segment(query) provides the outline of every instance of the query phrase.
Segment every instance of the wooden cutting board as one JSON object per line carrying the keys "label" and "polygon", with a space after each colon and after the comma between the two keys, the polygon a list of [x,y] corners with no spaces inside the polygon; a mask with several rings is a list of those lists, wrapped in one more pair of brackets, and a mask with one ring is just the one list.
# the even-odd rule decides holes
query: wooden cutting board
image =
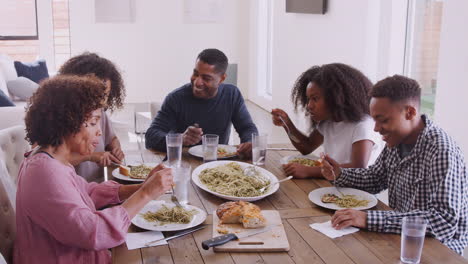
{"label": "wooden cutting board", "polygon": [[[290,248],[289,244],[279,212],[275,210],[263,210],[262,213],[267,221],[267,225],[274,225],[273,229],[266,232],[251,236],[238,240],[229,242],[220,246],[214,247],[214,252],[273,252],[288,251]],[[252,229],[247,229],[243,228],[242,224],[219,224],[219,219],[214,211],[213,216],[213,237],[215,237],[226,234],[223,231],[230,233],[241,233]]]}

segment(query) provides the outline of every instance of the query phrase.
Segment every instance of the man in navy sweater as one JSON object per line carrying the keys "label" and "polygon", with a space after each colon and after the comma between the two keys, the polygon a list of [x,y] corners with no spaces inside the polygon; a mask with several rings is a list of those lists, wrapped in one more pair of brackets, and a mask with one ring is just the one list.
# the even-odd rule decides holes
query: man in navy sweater
{"label": "man in navy sweater", "polygon": [[245,105],[244,100],[237,86],[222,83],[226,77],[226,71],[228,64],[228,59],[222,51],[215,49],[205,49],[198,56],[191,78],[191,82],[173,91],[166,97],[160,110],[146,133],[146,148],[161,151],[166,151],[165,137],[169,132],[178,133],[184,133],[183,146],[199,145],[203,134],[214,134],[219,135],[219,144],[228,144],[232,122],[241,139],[241,143],[238,147],[238,155],[246,158],[250,157],[252,147],[251,143],[252,133],[259,133]]}

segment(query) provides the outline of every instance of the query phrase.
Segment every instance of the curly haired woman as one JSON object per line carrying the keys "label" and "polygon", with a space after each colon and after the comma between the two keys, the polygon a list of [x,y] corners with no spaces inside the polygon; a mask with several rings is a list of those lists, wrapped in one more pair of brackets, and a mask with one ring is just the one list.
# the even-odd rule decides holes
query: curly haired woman
{"label": "curly haired woman", "polygon": [[[322,145],[326,153],[337,160],[343,167],[358,168],[366,167],[374,162],[383,148],[382,140],[374,130],[374,122],[369,115],[369,105],[370,99],[369,94],[372,84],[368,78],[358,70],[350,66],[339,63],[333,63],[320,66],[314,66],[302,73],[294,85],[291,96],[296,110],[301,107],[309,118],[310,117],[315,128],[309,135],[305,135],[297,129],[285,111],[278,109],[272,109],[272,115],[273,123],[277,126],[287,126],[291,132],[291,142],[301,153],[305,155],[310,153]],[[283,165],[286,174],[299,178],[314,177],[321,177],[320,168],[307,166],[295,163]]]}
{"label": "curly haired woman", "polygon": [[68,60],[59,70],[60,74],[84,76],[87,75],[93,75],[100,79],[105,85],[104,93],[106,98],[104,100],[105,104],[101,114],[101,123],[102,135],[94,153],[86,156],[74,155],[72,162],[76,167],[77,173],[89,181],[95,181],[100,182],[103,178],[103,171],[101,167],[107,166],[113,163],[120,164],[124,157],[124,154],[121,149],[120,143],[114,132],[109,118],[105,112],[107,110],[112,111],[122,107],[125,94],[125,89],[121,75],[114,63],[105,58],[101,57],[94,53],[85,52]]}
{"label": "curly haired woman", "polygon": [[106,87],[101,81],[93,77],[58,76],[43,82],[29,101],[25,119],[26,139],[37,144],[33,151],[26,154],[19,171],[16,208],[16,220],[17,230],[14,251],[14,263],[110,263],[111,260],[108,249],[123,243],[132,218],[139,212],[147,202],[160,196],[170,189],[173,182],[171,169],[166,169],[161,165],[152,170],[145,183],[133,185],[121,185],[113,181],[109,181],[99,184],[94,182],[89,183],[79,176],[71,164],[73,153],[88,155],[94,152],[101,136],[100,121],[105,95],[101,92]]}

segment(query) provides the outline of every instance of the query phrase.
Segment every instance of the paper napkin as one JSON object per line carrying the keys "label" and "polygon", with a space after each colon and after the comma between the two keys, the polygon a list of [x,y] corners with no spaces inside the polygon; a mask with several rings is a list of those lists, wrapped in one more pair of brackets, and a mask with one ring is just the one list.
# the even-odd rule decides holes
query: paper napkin
{"label": "paper napkin", "polygon": [[[146,231],[148,232],[129,233],[127,234],[126,239],[127,248],[130,250],[134,249],[147,247],[145,244],[152,241],[164,238],[164,235],[159,231]],[[158,242],[150,245],[153,246],[163,245],[167,244],[166,240],[162,240]]]}
{"label": "paper napkin", "polygon": [[335,238],[350,234],[359,231],[359,228],[353,227],[349,227],[339,230],[337,230],[331,226],[331,221],[326,221],[328,222],[310,224],[310,227],[326,235],[331,238]]}

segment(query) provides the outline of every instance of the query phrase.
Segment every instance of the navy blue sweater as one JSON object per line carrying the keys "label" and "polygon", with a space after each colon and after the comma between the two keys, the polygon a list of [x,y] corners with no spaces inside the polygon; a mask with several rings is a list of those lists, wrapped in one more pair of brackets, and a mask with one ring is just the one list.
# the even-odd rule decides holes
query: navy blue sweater
{"label": "navy blue sweater", "polygon": [[145,136],[146,140],[146,148],[161,151],[166,151],[166,147],[165,136],[170,132],[179,133],[183,133],[187,128],[195,123],[198,123],[204,134],[215,134],[219,135],[219,144],[228,144],[230,134],[231,122],[240,136],[241,142],[247,142],[251,141],[251,135],[258,132],[245,105],[244,100],[239,90],[236,86],[228,84],[220,84],[216,97],[209,99],[200,99],[193,96],[191,83],[189,83],[173,91],[166,97],[160,110],[147,131]]}

